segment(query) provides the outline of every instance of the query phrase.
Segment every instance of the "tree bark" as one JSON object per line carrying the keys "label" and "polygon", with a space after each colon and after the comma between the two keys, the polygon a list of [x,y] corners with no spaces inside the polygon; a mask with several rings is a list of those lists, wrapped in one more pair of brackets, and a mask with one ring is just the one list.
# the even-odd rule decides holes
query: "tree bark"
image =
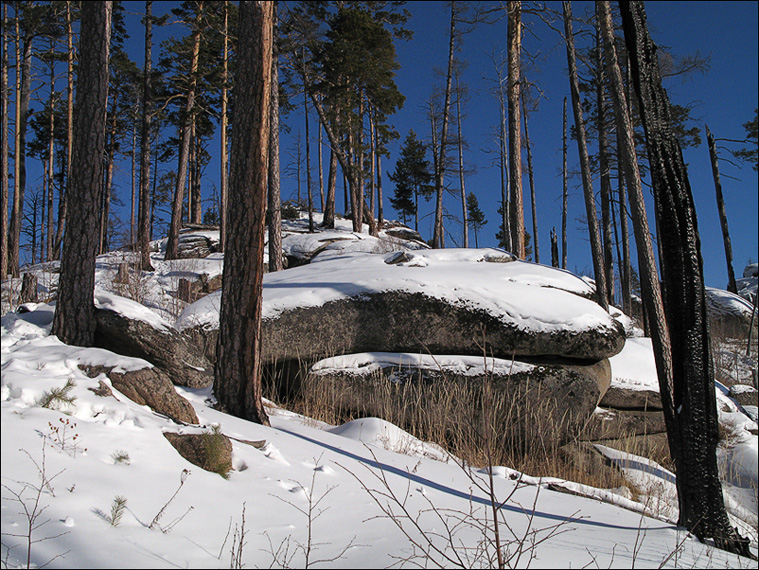
{"label": "tree bark", "polygon": [[[223,59],[220,132],[221,143],[220,188],[220,205],[219,209],[220,239],[219,249],[223,252],[226,244],[226,228],[228,200],[228,167],[229,163],[227,149],[228,143],[227,139],[228,121],[228,93],[229,71],[229,43],[228,39],[229,31],[229,0],[224,0]],[[274,71],[272,71],[272,83],[274,86]],[[273,66],[277,59],[273,56]],[[275,146],[278,150],[278,140]],[[270,149],[275,145],[270,144]],[[279,167],[277,158],[277,169]],[[276,98],[272,97],[272,102]]]}
{"label": "tree bark", "polygon": [[[276,41],[273,41],[272,54],[270,96],[270,121],[268,188],[267,228],[268,232],[268,268],[270,272],[275,272],[283,269],[282,249],[281,218],[280,165],[279,138],[279,85],[278,62],[278,50]],[[272,15],[274,29],[276,32],[278,2],[274,2]]]}
{"label": "tree bark", "polygon": [[507,4],[508,18],[507,38],[508,44],[508,85],[507,90],[509,130],[508,134],[510,159],[509,166],[509,171],[511,202],[511,212],[512,252],[521,259],[525,259],[524,216],[522,181],[521,146],[521,126],[520,109],[521,87],[520,73],[521,59],[521,1],[510,0]]}
{"label": "tree bark", "polygon": [[306,169],[307,190],[308,208],[309,232],[313,234],[315,230],[313,212],[314,212],[313,199],[312,176],[310,162],[310,132],[308,104],[308,95],[304,89],[304,105],[305,127],[305,147]]}
{"label": "tree bark", "polygon": [[715,141],[710,129],[706,126],[707,139],[710,156],[713,175],[719,216],[722,232],[726,258],[728,277],[728,281],[727,290],[737,294],[737,288],[733,266],[733,259],[732,248],[724,202]]}
{"label": "tree bark", "polygon": [[702,260],[695,208],[680,145],[671,128],[670,103],[661,82],[657,49],[648,32],[643,2],[632,1],[620,3],[624,34],[645,134],[658,222],[666,317],[670,330],[673,379],[672,402],[663,400],[669,444],[677,469],[679,523],[701,540],[713,539],[718,547],[749,556],[748,539],[742,539],[730,524],[724,504],[716,456],[719,435],[712,360],[711,356]]}
{"label": "tree bark", "polygon": [[462,124],[461,113],[461,101],[462,93],[459,84],[459,72],[456,75],[456,86],[457,98],[456,102],[457,110],[457,132],[459,171],[460,196],[462,207],[463,239],[463,248],[469,248],[468,217],[466,198],[464,169],[463,150],[463,140],[461,124]]}
{"label": "tree bark", "polygon": [[325,202],[325,208],[323,220],[323,228],[334,229],[335,223],[335,205],[337,174],[337,156],[334,150],[330,148],[330,157],[328,173],[327,194]]}
{"label": "tree bark", "polygon": [[567,0],[563,0],[565,36],[573,111],[577,135],[578,152],[580,159],[587,219],[593,264],[597,299],[599,304],[608,311],[608,304],[606,294],[606,283],[602,249],[600,238],[592,184],[590,164],[587,147],[587,143],[580,97],[572,25],[571,5]]}
{"label": "tree bark", "polygon": [[98,248],[99,194],[103,178],[103,160],[92,160],[103,155],[105,144],[105,125],[108,97],[111,2],[83,2],[81,15],[80,50],[75,116],[70,195],[70,217],[63,245],[57,303],[51,331],[64,343],[90,347],[94,341],[95,323],[94,290],[95,272],[95,260]]}
{"label": "tree bark", "polygon": [[247,32],[240,35],[238,47],[238,65],[235,84],[235,100],[247,102],[234,108],[232,137],[229,200],[235,207],[229,209],[229,223],[223,275],[223,288],[220,311],[220,322],[215,369],[215,391],[222,411],[265,425],[269,424],[262,400],[261,377],[261,322],[264,238],[271,109],[270,105],[273,32],[273,7],[271,2],[241,1],[239,28]]}
{"label": "tree bark", "polygon": [[151,164],[150,149],[151,126],[153,113],[152,106],[151,76],[152,72],[152,0],[146,0],[145,28],[143,81],[142,118],[140,143],[141,147],[140,158],[140,177],[138,229],[138,245],[140,253],[140,267],[142,271],[154,271],[150,259],[151,213],[150,171]]}

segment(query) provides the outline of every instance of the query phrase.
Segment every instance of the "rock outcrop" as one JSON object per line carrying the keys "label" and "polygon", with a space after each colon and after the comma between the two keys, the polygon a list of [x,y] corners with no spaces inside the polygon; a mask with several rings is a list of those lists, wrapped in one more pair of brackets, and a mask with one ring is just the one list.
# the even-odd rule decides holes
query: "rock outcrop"
{"label": "rock outcrop", "polygon": [[97,326],[95,336],[95,346],[107,349],[120,355],[142,358],[164,371],[174,384],[192,388],[203,388],[211,385],[213,381],[213,370],[206,358],[177,331],[171,327],[157,328],[145,321],[129,318],[115,311],[107,309],[96,309]]}

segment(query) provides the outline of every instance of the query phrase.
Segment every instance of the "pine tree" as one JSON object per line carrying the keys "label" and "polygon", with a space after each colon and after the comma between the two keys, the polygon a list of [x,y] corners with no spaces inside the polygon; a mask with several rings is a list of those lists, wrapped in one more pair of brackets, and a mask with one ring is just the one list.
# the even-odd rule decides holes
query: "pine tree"
{"label": "pine tree", "polygon": [[391,205],[398,211],[405,223],[408,217],[415,216],[415,230],[418,231],[418,218],[419,196],[427,198],[431,197],[433,189],[431,185],[432,179],[429,162],[426,158],[426,145],[417,139],[414,131],[410,130],[403,144],[399,158],[392,174],[388,173],[389,179],[395,183],[394,197],[390,198]]}
{"label": "pine tree", "polygon": [[484,214],[480,208],[478,202],[476,195],[472,192],[469,192],[467,196],[467,201],[468,221],[474,232],[475,240],[475,247],[478,248],[478,231],[487,224],[487,221]]}

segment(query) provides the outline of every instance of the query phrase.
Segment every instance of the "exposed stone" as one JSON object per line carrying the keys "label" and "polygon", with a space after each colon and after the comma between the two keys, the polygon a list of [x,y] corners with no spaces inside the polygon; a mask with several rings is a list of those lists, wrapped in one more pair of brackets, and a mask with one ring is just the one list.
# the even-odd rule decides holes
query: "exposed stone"
{"label": "exposed stone", "polygon": [[[403,417],[385,417],[387,409],[406,410],[410,415],[424,409],[425,416],[451,422],[451,431],[457,431],[456,422],[467,425],[481,421],[482,402],[492,387],[492,396],[487,396],[493,416],[498,418],[499,432],[497,436],[512,441],[519,440],[528,448],[534,441],[546,446],[569,441],[579,433],[594,411],[601,395],[610,382],[611,372],[608,360],[589,364],[561,363],[554,361],[519,367],[517,372],[488,371],[480,375],[467,374],[444,368],[386,367],[369,374],[357,375],[349,369],[313,372],[306,377],[307,393],[327,394],[332,406],[347,416],[377,416],[402,426],[410,420]],[[414,406],[408,406],[408,401],[414,401]]]}
{"label": "exposed stone", "polygon": [[372,351],[475,355],[482,355],[483,330],[486,332],[487,353],[497,358],[510,358],[514,355],[525,356],[542,356],[551,355],[596,361],[605,359],[621,351],[625,341],[623,327],[615,322],[613,328],[572,331],[549,330],[544,332],[525,330],[512,323],[505,323],[485,310],[457,305],[419,293],[388,291],[333,301],[319,307],[299,307],[283,312],[276,317],[263,320],[263,361],[268,362],[296,359],[314,360],[328,356]]}
{"label": "exposed stone", "polygon": [[190,402],[180,396],[175,390],[169,376],[156,367],[121,373],[112,370],[107,373],[114,388],[136,403],[142,405],[146,405],[155,411],[168,417],[175,421],[191,424],[198,424],[198,419]]}
{"label": "exposed stone", "polygon": [[619,410],[609,410],[602,413],[593,414],[583,434],[583,439],[594,440],[614,439],[646,435],[657,433],[667,433],[663,413],[659,411]]}
{"label": "exposed stone", "polygon": [[182,259],[187,258],[204,258],[211,254],[218,251],[219,241],[211,239],[208,235],[190,232],[200,230],[219,230],[214,226],[193,225],[192,227],[185,226],[188,231],[181,232],[178,239],[178,257]]}
{"label": "exposed stone", "polygon": [[[726,336],[734,338],[746,338],[752,323],[753,303],[740,295],[724,290],[706,287],[707,311],[710,330],[713,336]],[[754,318],[753,323],[753,334],[759,333],[759,319]]]}
{"label": "exposed stone", "polygon": [[194,388],[202,388],[210,386],[213,381],[213,370],[209,362],[177,331],[170,327],[160,330],[143,321],[128,318],[108,309],[96,309],[97,328],[95,334],[95,346],[107,349],[121,355],[135,357],[144,359],[165,371],[174,384]]}
{"label": "exposed stone", "polygon": [[743,406],[759,406],[759,392],[752,386],[741,384],[737,384],[730,387],[729,394],[733,399]]}
{"label": "exposed stone", "polygon": [[232,468],[232,444],[228,437],[221,433],[217,432],[198,434],[182,434],[170,432],[163,432],[166,438],[182,457],[191,463],[205,470],[217,473],[227,478],[229,472]]}
{"label": "exposed stone", "polygon": [[611,385],[601,400],[599,405],[604,408],[608,408],[634,410],[662,410],[662,405],[660,395],[658,391],[648,390],[640,390],[625,388],[621,386]]}

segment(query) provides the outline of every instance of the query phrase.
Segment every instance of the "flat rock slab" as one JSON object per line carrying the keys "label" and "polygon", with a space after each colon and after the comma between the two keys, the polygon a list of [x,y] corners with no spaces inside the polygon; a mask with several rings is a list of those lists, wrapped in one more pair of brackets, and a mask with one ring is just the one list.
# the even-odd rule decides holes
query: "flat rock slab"
{"label": "flat rock slab", "polygon": [[639,410],[644,411],[659,410],[663,409],[659,390],[630,388],[619,385],[612,384],[601,399],[600,406],[606,408],[613,408],[619,410]]}
{"label": "flat rock slab", "polygon": [[[594,292],[584,281],[565,271],[512,259],[511,255],[498,249],[407,251],[400,261],[397,254],[349,254],[264,276],[263,353],[264,362],[298,359],[313,360],[333,355],[370,351],[477,355],[483,353],[483,344],[493,357],[532,356],[556,356],[600,361],[621,351],[625,341],[623,327],[590,298]],[[209,295],[187,308],[177,321],[177,329],[218,330],[219,293]]]}

